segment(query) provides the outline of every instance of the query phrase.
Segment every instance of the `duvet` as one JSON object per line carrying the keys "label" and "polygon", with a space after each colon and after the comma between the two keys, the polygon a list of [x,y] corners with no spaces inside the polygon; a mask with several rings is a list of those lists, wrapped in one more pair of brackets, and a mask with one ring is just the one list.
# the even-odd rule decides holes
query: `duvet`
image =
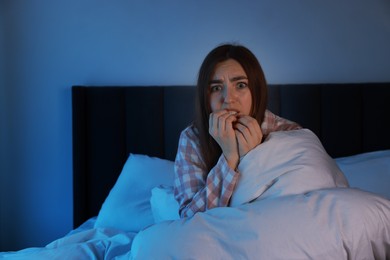
{"label": "duvet", "polygon": [[250,203],[236,207],[218,208],[197,214],[191,218],[178,220],[167,220],[146,228],[138,233],[125,232],[118,229],[85,227],[51,243],[43,248],[31,248],[11,253],[3,253],[0,258],[13,259],[390,259],[390,202],[384,198],[357,189],[345,188],[334,188],[318,190],[302,194],[256,200]]}
{"label": "duvet", "polygon": [[[241,177],[231,201],[230,207],[221,207],[198,213],[190,218],[178,219],[175,214],[166,214],[170,217],[159,216],[159,221],[152,221],[154,212],[150,205],[150,188],[158,183],[147,185],[148,198],[133,204],[142,205],[143,217],[132,218],[133,209],[124,213],[122,204],[121,210],[103,212],[113,200],[113,194],[118,198],[118,186],[129,187],[123,171],[97,218],[91,219],[74,231],[42,248],[30,248],[16,252],[0,253],[0,258],[15,259],[203,259],[390,259],[390,200],[376,194],[355,188],[350,188],[346,179],[334,160],[327,155],[318,139],[311,131],[304,129],[293,131],[276,133],[269,136],[264,143],[246,155],[239,166]],[[126,169],[134,169],[134,162],[136,158],[141,165],[148,165],[150,171],[150,165],[157,163],[156,159],[145,161],[145,157],[140,161],[140,157],[130,156]],[[101,216],[104,213],[109,216],[126,215],[107,224]],[[165,210],[171,213],[177,211],[177,205],[171,203]],[[130,199],[126,197],[120,199],[121,203]],[[166,169],[173,169],[172,164]],[[161,165],[155,169],[162,169]]]}
{"label": "duvet", "polygon": [[198,213],[191,219],[186,219],[164,222],[160,223],[142,231],[136,236],[132,246],[132,255],[134,259],[281,259],[390,259],[390,203],[386,200],[371,194],[354,189],[344,188],[317,190],[303,194],[256,200],[251,203],[234,208],[217,208],[204,213]]}

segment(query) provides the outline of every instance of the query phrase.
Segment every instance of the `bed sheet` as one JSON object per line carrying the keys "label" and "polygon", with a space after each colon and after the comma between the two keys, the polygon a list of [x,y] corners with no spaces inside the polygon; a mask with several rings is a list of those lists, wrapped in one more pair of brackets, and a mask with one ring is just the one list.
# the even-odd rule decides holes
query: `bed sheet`
{"label": "bed sheet", "polygon": [[7,259],[34,260],[73,259],[129,259],[131,245],[136,234],[131,232],[125,232],[121,230],[108,228],[93,228],[97,218],[95,217],[88,220],[79,227],[71,231],[67,235],[52,242],[44,247],[35,247],[13,252],[4,252],[0,253],[0,259]]}

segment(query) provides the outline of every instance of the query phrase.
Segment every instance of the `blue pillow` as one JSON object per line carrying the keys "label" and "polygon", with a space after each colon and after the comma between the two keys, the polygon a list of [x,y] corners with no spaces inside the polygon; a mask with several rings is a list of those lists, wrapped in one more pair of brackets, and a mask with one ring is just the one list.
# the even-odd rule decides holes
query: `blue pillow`
{"label": "blue pillow", "polygon": [[336,158],[336,162],[347,178],[351,187],[357,188],[378,194],[390,200],[390,191],[389,187],[390,179],[390,150],[379,150],[381,151],[368,152],[346,157]]}
{"label": "blue pillow", "polygon": [[145,155],[134,154],[130,154],[123,168],[121,173],[102,206],[96,220],[95,228],[113,228],[131,232],[137,232],[154,223],[154,220],[150,204],[151,190],[160,185],[172,185],[174,178],[174,162],[154,157],[150,157]]}

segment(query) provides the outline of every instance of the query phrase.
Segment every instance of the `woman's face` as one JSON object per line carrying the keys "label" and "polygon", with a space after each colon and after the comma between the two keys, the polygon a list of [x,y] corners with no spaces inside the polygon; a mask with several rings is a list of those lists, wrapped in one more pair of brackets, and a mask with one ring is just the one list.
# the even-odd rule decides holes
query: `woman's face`
{"label": "woman's face", "polygon": [[252,99],[251,93],[248,84],[248,79],[246,74],[240,63],[233,59],[229,59],[225,61],[217,64],[214,74],[209,85],[210,91],[210,103],[212,112],[224,109],[235,111],[241,114],[249,115],[251,111]]}

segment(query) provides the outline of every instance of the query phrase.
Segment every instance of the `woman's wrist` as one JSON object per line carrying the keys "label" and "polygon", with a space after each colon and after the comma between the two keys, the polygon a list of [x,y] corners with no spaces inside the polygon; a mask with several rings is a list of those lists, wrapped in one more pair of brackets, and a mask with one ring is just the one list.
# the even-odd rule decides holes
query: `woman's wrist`
{"label": "woman's wrist", "polygon": [[237,169],[240,158],[239,159],[238,153],[237,155],[233,155],[228,157],[225,156],[227,163],[231,169],[235,170]]}

